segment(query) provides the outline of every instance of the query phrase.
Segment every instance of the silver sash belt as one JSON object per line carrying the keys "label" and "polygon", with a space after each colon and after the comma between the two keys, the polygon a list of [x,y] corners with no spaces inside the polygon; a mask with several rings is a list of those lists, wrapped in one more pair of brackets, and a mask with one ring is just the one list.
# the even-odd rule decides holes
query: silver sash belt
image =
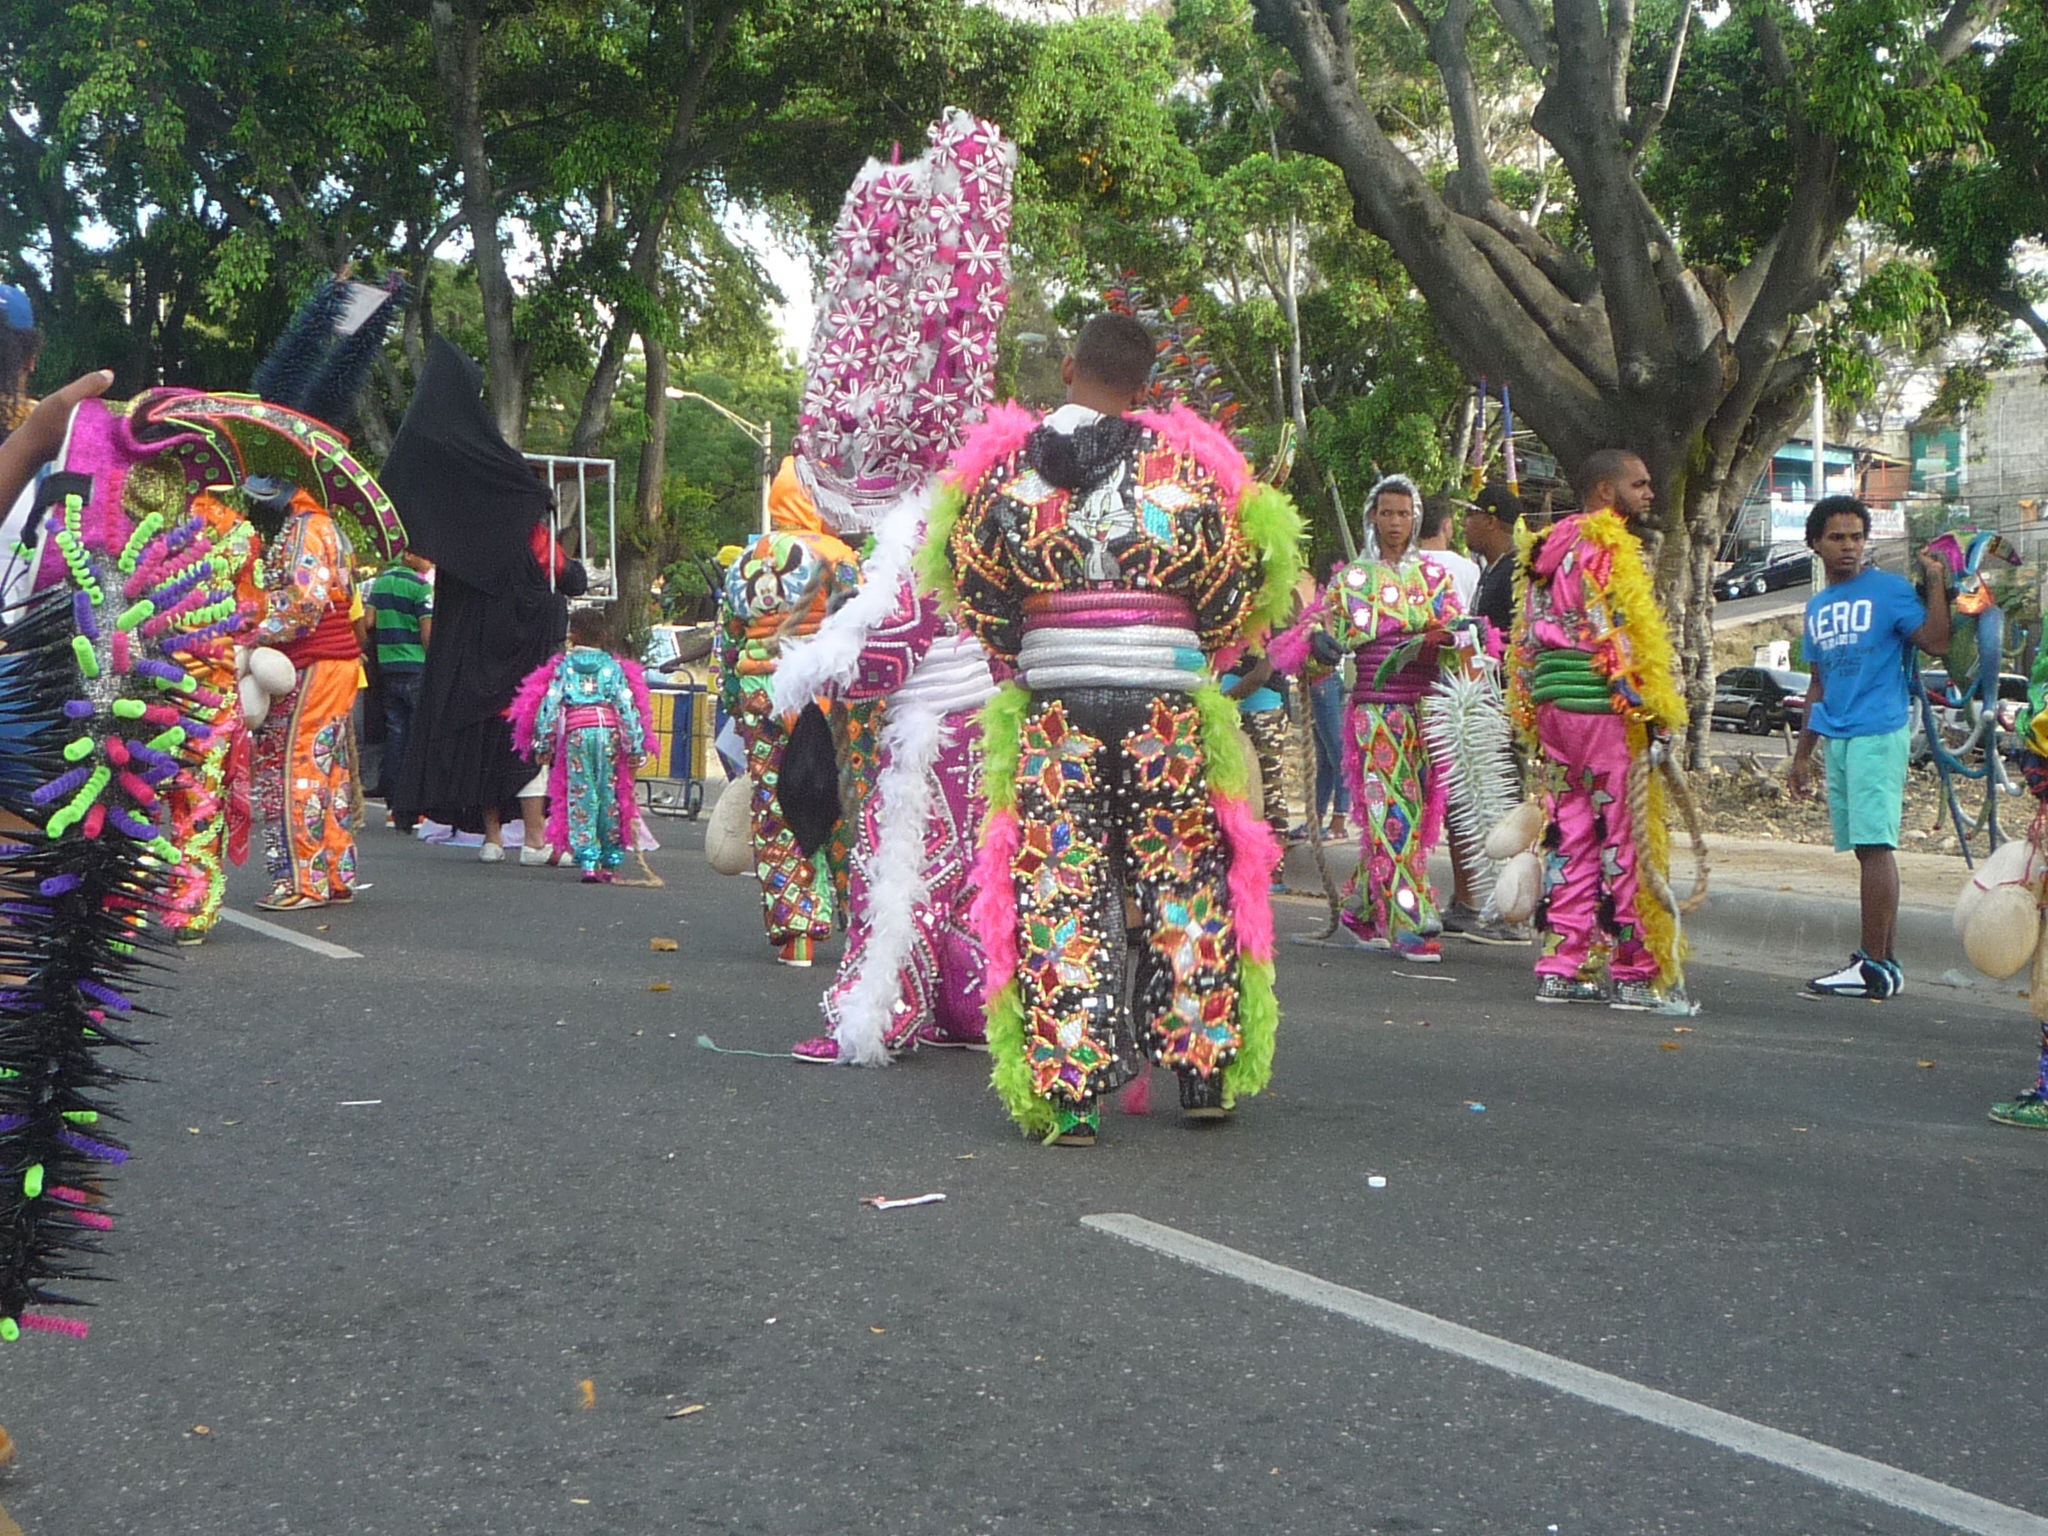
{"label": "silver sash belt", "polygon": [[1018,659],[1019,678],[1028,690],[1041,692],[1070,687],[1144,688],[1165,692],[1193,692],[1210,679],[1207,661],[1194,630],[1175,626],[1064,627],[1048,624],[1030,628],[1023,638]]}

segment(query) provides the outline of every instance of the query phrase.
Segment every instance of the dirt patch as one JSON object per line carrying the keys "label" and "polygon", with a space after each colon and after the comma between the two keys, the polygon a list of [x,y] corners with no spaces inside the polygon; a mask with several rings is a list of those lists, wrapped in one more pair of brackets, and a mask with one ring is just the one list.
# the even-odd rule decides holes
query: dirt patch
{"label": "dirt patch", "polygon": [[[1787,759],[1761,758],[1749,753],[1717,753],[1713,768],[1690,775],[1709,833],[1734,838],[1766,839],[1832,846],[1832,831],[1824,783],[1816,783],[1812,796],[1794,801],[1786,785]],[[1937,776],[1930,768],[1908,773],[1901,825],[1901,845],[1929,853],[1956,853],[1959,847],[1945,813]],[[2022,796],[2010,799],[2000,812],[2001,825],[2009,836],[2024,831],[2034,812],[2032,799]],[[1981,805],[1982,783],[1974,781],[1958,788],[1966,817]]]}

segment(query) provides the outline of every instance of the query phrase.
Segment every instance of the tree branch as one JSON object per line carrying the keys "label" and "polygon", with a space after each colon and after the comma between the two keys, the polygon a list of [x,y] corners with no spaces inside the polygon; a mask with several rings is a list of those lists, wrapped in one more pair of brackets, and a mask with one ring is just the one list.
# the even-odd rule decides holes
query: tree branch
{"label": "tree branch", "polygon": [[1927,42],[1937,62],[1944,66],[1955,61],[1997,17],[2006,0],[1953,0],[1951,7]]}
{"label": "tree branch", "polygon": [[1994,306],[2028,328],[2048,347],[2048,318],[2044,316],[2015,289],[2002,287],[1987,294],[1987,300]]}
{"label": "tree branch", "polygon": [[1456,152],[1456,164],[1447,182],[1447,202],[1460,213],[1474,214],[1493,200],[1490,159],[1487,152],[1477,86],[1469,57],[1467,37],[1475,9],[1475,0],[1447,0],[1444,11],[1429,31],[1429,55],[1444,85]]}
{"label": "tree branch", "polygon": [[1504,27],[1517,44],[1531,68],[1541,75],[1548,76],[1554,60],[1548,29],[1528,0],[1491,0],[1493,9]]}
{"label": "tree branch", "polygon": [[1631,169],[1639,169],[1650,141],[1668,114],[1674,95],[1683,53],[1688,39],[1693,11],[1691,0],[1685,0],[1680,11],[1678,25],[1664,70],[1659,94],[1655,102],[1641,113],[1631,125],[1630,136],[1632,142]]}

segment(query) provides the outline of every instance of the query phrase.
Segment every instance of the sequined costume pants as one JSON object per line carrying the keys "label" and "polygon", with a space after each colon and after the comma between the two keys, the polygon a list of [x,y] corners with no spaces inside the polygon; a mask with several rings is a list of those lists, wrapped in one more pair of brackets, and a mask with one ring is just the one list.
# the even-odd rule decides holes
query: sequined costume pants
{"label": "sequined costume pants", "polygon": [[560,748],[564,755],[567,840],[569,853],[582,871],[615,870],[622,864],[626,847],[619,815],[619,789],[616,774],[619,751],[618,726],[606,724],[565,731]]}
{"label": "sequined costume pants", "polygon": [[[860,836],[851,860],[848,940],[845,956],[823,1003],[829,1030],[837,1034],[865,1008],[887,1008],[882,1041],[893,1052],[922,1039],[980,1043],[986,1030],[981,995],[986,960],[968,918],[973,845],[985,804],[979,788],[979,732],[971,712],[946,716],[939,745],[928,763],[900,761],[891,745],[882,746],[871,790],[862,799]],[[876,882],[877,867],[888,861],[894,838],[915,838],[925,896],[912,905]],[[892,978],[865,978],[867,965],[897,955]],[[925,807],[910,825],[902,820],[919,799]],[[920,796],[904,779],[913,773],[922,780]],[[889,999],[878,1007],[877,992],[887,989]]]}
{"label": "sequined costume pants", "polygon": [[1284,776],[1289,720],[1288,711],[1281,709],[1241,712],[1240,719],[1257,757],[1263,795],[1263,814],[1276,839],[1284,847],[1288,829],[1288,815]]}
{"label": "sequined costume pants", "polygon": [[295,689],[276,701],[256,733],[252,799],[262,821],[265,863],[274,887],[317,901],[350,893],[355,879],[354,787],[351,781],[349,739],[359,663],[325,658],[300,669]]}
{"label": "sequined costume pants", "polygon": [[742,694],[734,724],[744,743],[753,790],[751,817],[756,872],[761,884],[764,922],[769,943],[780,946],[802,936],[822,941],[832,935],[835,912],[834,882],[826,849],[804,856],[781,813],[777,797],[780,765],[788,734],[773,710],[766,688],[750,688]]}
{"label": "sequined costume pants", "polygon": [[[1197,710],[1184,696],[1137,689],[1070,689],[1035,697],[1021,733],[1015,792],[1021,840],[1012,867],[1017,913],[1018,977],[1025,1009],[1026,1055],[1036,1093],[1049,1099],[1083,1105],[1133,1076],[1141,1052],[1157,1063],[1206,1079],[1229,1063],[1239,1049],[1237,936],[1228,898],[1229,849],[1209,795]],[[1135,899],[1141,924],[1134,970],[1127,962],[1126,893]]]}
{"label": "sequined costume pants", "polygon": [[[225,896],[228,825],[228,783],[231,757],[241,732],[224,723],[215,732],[198,762],[166,795],[169,837],[183,857],[171,875],[171,898],[164,911],[164,926],[195,940],[215,927]],[[239,712],[230,674],[230,707]]]}
{"label": "sequined costume pants", "polygon": [[1360,834],[1360,859],[1342,895],[1341,914],[1349,930],[1367,939],[1430,936],[1441,926],[1427,868],[1428,777],[1433,771],[1421,732],[1422,704],[1352,701],[1347,709],[1345,741],[1346,773],[1351,782],[1352,814]]}
{"label": "sequined costume pants", "polygon": [[1643,942],[1637,911],[1636,849],[1625,796],[1629,754],[1626,719],[1620,715],[1571,713],[1549,704],[1537,706],[1538,741],[1544,757],[1548,824],[1545,835],[1545,893],[1538,917],[1545,941],[1535,974],[1598,979],[1597,950],[1611,945],[1606,971],[1613,981],[1655,981],[1659,964]]}

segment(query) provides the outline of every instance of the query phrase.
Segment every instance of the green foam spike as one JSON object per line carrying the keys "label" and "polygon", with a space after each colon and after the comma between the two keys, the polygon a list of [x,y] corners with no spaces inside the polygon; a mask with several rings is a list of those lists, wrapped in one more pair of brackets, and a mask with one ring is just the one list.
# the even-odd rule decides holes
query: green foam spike
{"label": "green foam spike", "polygon": [[72,637],[71,646],[81,671],[87,679],[97,679],[100,675],[100,668],[96,652],[91,641],[82,635]]}
{"label": "green foam spike", "polygon": [[63,750],[63,755],[66,761],[76,763],[88,756],[95,750],[95,743],[91,737],[79,737],[66,744]]}
{"label": "green foam spike", "polygon": [[148,707],[142,699],[123,699],[113,700],[109,708],[115,716],[125,719],[139,719],[144,715]]}
{"label": "green foam spike", "polygon": [[154,603],[146,598],[137,602],[121,613],[115,620],[116,629],[122,631],[131,631],[154,615],[156,611]]}
{"label": "green foam spike", "polygon": [[23,1177],[23,1188],[26,1198],[33,1200],[41,1196],[44,1184],[44,1167],[40,1162],[29,1166],[25,1171]]}

